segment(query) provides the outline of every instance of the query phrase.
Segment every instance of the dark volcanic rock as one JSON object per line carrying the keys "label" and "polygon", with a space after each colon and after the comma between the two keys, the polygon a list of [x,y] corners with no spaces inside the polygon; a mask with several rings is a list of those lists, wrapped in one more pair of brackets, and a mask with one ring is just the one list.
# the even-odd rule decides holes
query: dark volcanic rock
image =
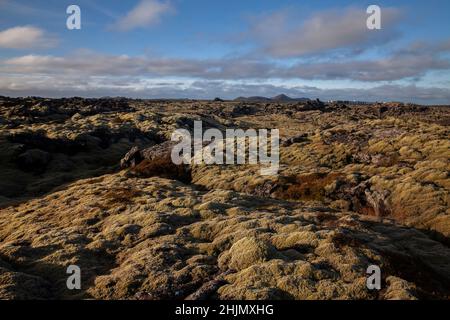
{"label": "dark volcanic rock", "polygon": [[122,169],[131,167],[135,167],[138,164],[144,160],[141,154],[141,150],[136,146],[135,146],[120,160],[120,165]]}
{"label": "dark volcanic rock", "polygon": [[233,107],[231,113],[232,117],[237,117],[241,116],[254,114],[256,111],[254,107],[247,105],[238,105]]}
{"label": "dark volcanic rock", "polygon": [[71,155],[86,149],[86,143],[81,139],[76,141],[64,138],[59,139],[55,139],[47,137],[44,132],[39,131],[35,132],[25,132],[15,133],[8,136],[7,137],[10,142],[22,144],[29,149],[38,149],[53,153],[63,153]]}
{"label": "dark volcanic rock", "polygon": [[17,161],[20,168],[25,171],[40,172],[45,171],[47,165],[51,159],[51,155],[47,152],[37,149],[30,149],[23,153],[18,156]]}
{"label": "dark volcanic rock", "polygon": [[167,141],[160,144],[155,145],[149,148],[141,149],[136,146],[134,147],[121,159],[120,164],[122,169],[127,168],[131,168],[136,166],[144,160],[155,161],[162,159],[170,158],[172,149],[176,143],[171,141]]}
{"label": "dark volcanic rock", "polygon": [[299,135],[288,138],[282,141],[281,145],[284,147],[288,147],[296,143],[303,142],[307,138],[307,134],[299,134]]}
{"label": "dark volcanic rock", "polygon": [[135,176],[144,177],[149,177],[156,176],[174,179],[184,182],[189,182],[191,179],[191,173],[190,166],[185,164],[177,165],[173,163],[171,156],[172,148],[176,143],[169,141],[145,149],[141,149],[134,147],[121,159],[120,164],[122,169],[126,168],[130,168],[130,173]]}

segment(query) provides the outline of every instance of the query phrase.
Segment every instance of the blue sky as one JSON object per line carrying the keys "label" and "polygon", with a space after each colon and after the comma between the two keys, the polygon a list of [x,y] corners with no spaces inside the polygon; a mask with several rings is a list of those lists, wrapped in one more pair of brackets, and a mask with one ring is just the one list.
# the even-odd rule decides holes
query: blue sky
{"label": "blue sky", "polygon": [[[442,0],[390,1],[298,1],[278,0],[214,1],[208,0],[64,1],[58,0],[36,1],[20,1],[0,0],[0,94],[16,96],[24,95],[63,96],[94,96],[117,95],[148,98],[205,98],[262,95],[270,96],[281,93],[325,99],[398,100],[425,103],[450,103],[450,2]],[[380,5],[382,12],[382,30],[367,30],[366,25],[366,8],[372,4]],[[82,30],[66,30],[66,7],[76,3],[81,9]]]}

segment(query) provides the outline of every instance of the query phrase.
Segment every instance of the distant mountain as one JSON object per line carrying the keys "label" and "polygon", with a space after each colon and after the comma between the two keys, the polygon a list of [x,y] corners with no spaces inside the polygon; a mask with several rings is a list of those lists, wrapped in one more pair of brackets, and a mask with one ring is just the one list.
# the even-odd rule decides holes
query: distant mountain
{"label": "distant mountain", "polygon": [[239,97],[235,99],[235,101],[244,102],[271,102],[271,99],[266,97],[257,96],[253,96],[251,97]]}
{"label": "distant mountain", "polygon": [[286,102],[306,102],[311,100],[307,98],[292,98],[284,94],[281,94],[271,98],[259,96],[245,97],[239,97],[234,100],[234,101],[245,102],[281,102],[279,103]]}
{"label": "distant mountain", "polygon": [[283,102],[289,102],[296,101],[296,100],[284,94],[281,94],[271,98],[272,101]]}

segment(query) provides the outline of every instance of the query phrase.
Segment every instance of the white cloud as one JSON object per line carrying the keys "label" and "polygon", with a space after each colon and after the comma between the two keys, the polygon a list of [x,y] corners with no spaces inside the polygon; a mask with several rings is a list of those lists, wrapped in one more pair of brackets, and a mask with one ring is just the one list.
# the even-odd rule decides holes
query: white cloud
{"label": "white cloud", "polygon": [[265,51],[270,54],[277,57],[291,57],[328,52],[337,49],[358,49],[367,46],[386,42],[395,36],[395,31],[392,27],[401,15],[400,10],[393,8],[383,8],[382,15],[382,24],[383,30],[368,30],[366,24],[367,15],[365,9],[352,7],[344,9],[330,10],[316,13],[304,20],[293,17],[289,11],[283,10],[264,17],[260,17],[252,24],[250,36],[259,41]]}
{"label": "white cloud", "polygon": [[54,46],[56,43],[56,39],[49,37],[45,32],[45,31],[39,28],[31,26],[20,26],[0,31],[0,47],[3,48],[18,49],[41,48]]}
{"label": "white cloud", "polygon": [[258,79],[262,80],[273,79],[335,80],[340,79],[369,82],[393,81],[414,78],[419,78],[431,71],[440,70],[449,72],[450,66],[450,60],[439,52],[430,52],[428,47],[441,47],[442,43],[406,49],[379,59],[305,62],[300,62],[289,65],[285,65],[266,60],[251,59],[243,57],[216,59],[181,59],[143,56],[113,55],[104,55],[89,51],[82,51],[66,56],[27,55],[6,59],[0,59],[0,72],[4,73],[27,74],[35,73],[52,75],[62,73],[83,76],[118,76],[177,77],[216,80]]}
{"label": "white cloud", "polygon": [[120,30],[124,31],[128,31],[136,28],[140,28],[150,26],[159,23],[163,15],[168,13],[173,12],[173,8],[171,4],[166,1],[154,0],[141,0],[136,6],[123,17],[119,19],[116,23],[116,27]]}
{"label": "white cloud", "polygon": [[[404,47],[400,50],[394,50],[387,56],[365,60],[322,61],[298,62],[287,65],[271,60],[242,57],[215,59],[181,59],[148,56],[106,55],[87,50],[81,50],[66,56],[42,55],[25,55],[9,58],[0,59],[0,95],[87,96],[122,95],[131,97],[176,98],[211,98],[215,96],[230,98],[241,96],[261,95],[272,96],[283,93],[293,96],[327,99],[358,100],[399,100],[423,103],[450,103],[450,90],[440,83],[414,86],[406,86],[410,80],[417,80],[433,71],[439,71],[448,78],[450,64],[446,40],[439,42],[423,42]],[[307,84],[320,86],[320,88],[297,86],[305,80],[312,80]],[[338,83],[336,79],[346,80],[337,89],[333,84]]]}

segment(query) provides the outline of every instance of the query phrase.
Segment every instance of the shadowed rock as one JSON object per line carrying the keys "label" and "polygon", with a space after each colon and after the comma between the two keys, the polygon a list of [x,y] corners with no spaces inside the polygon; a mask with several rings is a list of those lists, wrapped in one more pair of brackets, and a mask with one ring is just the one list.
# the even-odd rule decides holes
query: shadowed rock
{"label": "shadowed rock", "polygon": [[51,155],[47,152],[37,149],[30,149],[23,153],[18,156],[17,161],[20,168],[25,171],[38,172],[42,172],[46,170],[47,165],[51,159]]}
{"label": "shadowed rock", "polygon": [[281,146],[286,147],[288,147],[296,143],[302,142],[306,139],[308,135],[306,134],[301,134],[288,138],[284,139],[281,144]]}

